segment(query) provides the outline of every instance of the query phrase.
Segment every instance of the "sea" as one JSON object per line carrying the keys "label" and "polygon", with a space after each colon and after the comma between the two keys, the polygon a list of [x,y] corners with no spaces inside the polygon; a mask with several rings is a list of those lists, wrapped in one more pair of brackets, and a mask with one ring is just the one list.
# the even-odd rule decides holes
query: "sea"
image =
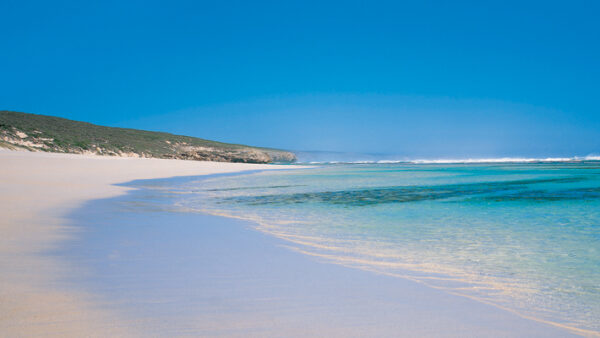
{"label": "sea", "polygon": [[320,261],[407,279],[438,289],[496,306],[524,317],[589,333],[600,333],[600,161],[585,159],[566,159],[526,160],[500,159],[495,161],[394,161],[361,163],[314,163],[311,168],[296,169],[294,165],[283,171],[262,171],[187,180],[164,180],[144,188],[159,190],[171,196],[163,201],[171,210],[231,217],[251,221],[257,230],[284,240],[288,249],[303,253]]}

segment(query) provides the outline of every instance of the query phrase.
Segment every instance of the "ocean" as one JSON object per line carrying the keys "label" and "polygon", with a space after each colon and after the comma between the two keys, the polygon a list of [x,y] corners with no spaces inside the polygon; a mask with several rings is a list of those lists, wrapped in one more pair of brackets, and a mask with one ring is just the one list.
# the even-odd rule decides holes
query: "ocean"
{"label": "ocean", "polygon": [[182,212],[197,212],[243,219],[254,222],[257,230],[284,240],[289,249],[309,255],[318,260],[411,280],[508,310],[524,317],[577,329],[600,332],[600,192],[600,161],[557,162],[547,161],[518,163],[377,163],[320,165],[311,169],[257,172],[188,180],[165,180],[146,187],[168,194],[169,198],[161,200],[167,209]]}

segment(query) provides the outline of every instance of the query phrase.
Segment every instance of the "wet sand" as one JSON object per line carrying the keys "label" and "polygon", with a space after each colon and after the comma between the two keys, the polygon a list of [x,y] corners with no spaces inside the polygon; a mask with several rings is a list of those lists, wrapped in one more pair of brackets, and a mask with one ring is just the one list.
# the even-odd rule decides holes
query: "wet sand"
{"label": "wet sand", "polygon": [[161,210],[164,197],[151,190],[138,190],[121,197],[90,202],[69,216],[81,231],[80,238],[56,253],[59,258],[80,269],[79,279],[71,279],[72,288],[82,288],[102,298],[107,309],[129,322],[138,324],[143,335],[256,336],[354,336],[450,337],[493,336],[499,337],[570,336],[568,332],[525,319],[499,309],[402,279],[325,263],[287,248],[285,241],[254,231],[254,224],[239,220],[200,214]]}

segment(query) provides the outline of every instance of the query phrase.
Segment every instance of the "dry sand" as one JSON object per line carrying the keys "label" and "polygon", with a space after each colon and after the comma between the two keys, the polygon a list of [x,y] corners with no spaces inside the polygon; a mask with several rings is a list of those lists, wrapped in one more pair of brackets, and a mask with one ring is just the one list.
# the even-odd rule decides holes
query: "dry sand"
{"label": "dry sand", "polygon": [[250,170],[289,168],[284,166],[169,160],[126,158],[40,153],[0,150],[0,336],[132,336],[131,324],[119,323],[119,318],[96,306],[93,295],[61,289],[58,281],[69,273],[69,267],[43,253],[56,247],[71,236],[74,230],[64,219],[64,215],[88,200],[110,197],[125,193],[129,189],[114,184],[140,179],[213,174]]}

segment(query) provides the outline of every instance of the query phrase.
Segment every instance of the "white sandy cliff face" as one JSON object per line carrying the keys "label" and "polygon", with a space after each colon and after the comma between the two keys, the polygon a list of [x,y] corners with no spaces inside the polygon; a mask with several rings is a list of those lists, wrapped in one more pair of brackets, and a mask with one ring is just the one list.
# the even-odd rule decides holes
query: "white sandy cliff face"
{"label": "white sandy cliff face", "polygon": [[89,294],[61,289],[59,281],[70,273],[70,267],[42,253],[57,247],[65,240],[71,238],[75,229],[68,224],[63,215],[90,199],[104,198],[125,193],[129,189],[112,185],[138,179],[201,175],[249,170],[289,168],[284,166],[228,163],[73,155],[0,150],[0,272],[0,334],[13,337],[24,336],[70,336],[74,337],[93,336],[133,336],[132,323],[120,324],[118,315],[104,311],[99,301]]}

